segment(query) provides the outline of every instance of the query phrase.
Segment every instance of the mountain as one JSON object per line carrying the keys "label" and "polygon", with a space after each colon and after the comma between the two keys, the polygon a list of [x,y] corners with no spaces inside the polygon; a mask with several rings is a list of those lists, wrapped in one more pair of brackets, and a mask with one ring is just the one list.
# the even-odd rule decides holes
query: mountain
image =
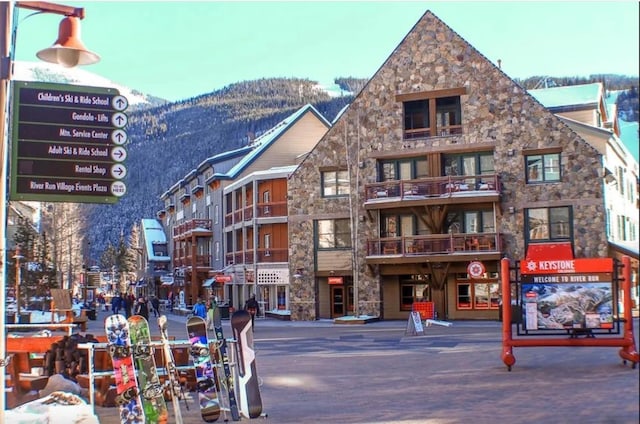
{"label": "mountain", "polygon": [[[129,113],[127,159],[126,194],[114,205],[84,205],[83,210],[88,223],[87,232],[91,262],[97,262],[108,244],[117,245],[120,233],[129,234],[133,225],[142,218],[153,218],[162,205],[158,197],[208,157],[246,145],[251,137],[257,136],[271,128],[305,104],[311,104],[330,121],[353,99],[353,95],[336,96],[336,89],[329,92],[315,81],[299,78],[272,78],[235,83],[216,91],[186,100],[138,110]],[[342,94],[351,92],[349,87],[343,86]]]}
{"label": "mountain", "polygon": [[129,100],[129,111],[166,104],[166,100],[139,92],[130,88],[120,85],[108,79],[78,67],[74,68],[66,68],[56,64],[40,62],[26,62],[16,61],[14,64],[14,72],[13,79],[19,81],[35,81],[86,86],[115,88]]}
{"label": "mountain", "polygon": [[[366,79],[350,77],[336,77],[332,85],[324,85],[305,78],[274,78],[239,82],[212,92],[177,102],[171,102],[122,86],[88,71],[49,64],[16,62],[15,80],[42,81],[116,88],[129,99],[127,159],[126,195],[113,205],[82,205],[81,209],[87,225],[86,233],[89,249],[89,258],[92,263],[97,263],[108,244],[117,245],[120,234],[129,235],[134,224],[142,218],[153,218],[161,207],[159,196],[208,157],[246,145],[250,137],[258,136],[307,103],[311,103],[331,122],[366,84]],[[581,84],[596,81],[606,81],[608,89],[624,89],[637,86],[637,78],[612,75],[600,75],[587,78],[554,79],[557,85]],[[629,115],[629,110],[637,110],[637,88],[627,98],[630,106],[620,104],[619,109]],[[553,77],[533,77],[518,82],[524,87],[531,88],[543,79],[548,80]]]}

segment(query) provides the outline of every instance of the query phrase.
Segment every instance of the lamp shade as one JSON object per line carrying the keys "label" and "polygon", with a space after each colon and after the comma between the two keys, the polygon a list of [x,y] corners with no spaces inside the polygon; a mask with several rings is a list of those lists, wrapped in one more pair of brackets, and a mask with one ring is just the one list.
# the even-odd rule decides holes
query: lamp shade
{"label": "lamp shade", "polygon": [[42,50],[37,53],[37,57],[44,61],[52,63],[57,63],[65,67],[73,67],[79,65],[86,65],[96,63],[100,60],[100,57],[86,48],[80,39],[80,18],[72,16],[67,16],[60,21],[58,38],[52,46]]}

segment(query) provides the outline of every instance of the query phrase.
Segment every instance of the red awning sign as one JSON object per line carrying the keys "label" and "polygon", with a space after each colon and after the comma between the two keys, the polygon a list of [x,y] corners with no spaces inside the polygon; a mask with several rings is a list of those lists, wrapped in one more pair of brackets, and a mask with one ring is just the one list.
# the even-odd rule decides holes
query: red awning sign
{"label": "red awning sign", "polygon": [[216,283],[228,283],[232,281],[232,276],[230,275],[216,275],[214,278]]}
{"label": "red awning sign", "polygon": [[339,285],[343,284],[343,277],[328,277],[328,284],[331,285]]}

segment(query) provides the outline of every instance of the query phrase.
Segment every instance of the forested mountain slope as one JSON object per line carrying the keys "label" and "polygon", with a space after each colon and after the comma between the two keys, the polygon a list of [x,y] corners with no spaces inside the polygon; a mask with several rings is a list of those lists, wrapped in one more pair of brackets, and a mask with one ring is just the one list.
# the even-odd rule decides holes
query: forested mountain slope
{"label": "forested mountain slope", "polygon": [[[353,96],[332,97],[326,92],[318,88],[317,83],[306,79],[286,79],[282,78],[240,82],[214,92],[183,101],[131,112],[127,129],[129,137],[126,165],[128,172],[126,179],[127,194],[115,205],[85,205],[90,255],[91,261],[97,261],[108,243],[116,244],[121,232],[128,234],[134,223],[143,218],[153,218],[161,206],[159,196],[208,157],[246,145],[248,141],[248,135],[258,136],[307,103],[313,104],[329,121],[333,120],[339,111],[352,100]],[[344,87],[345,92],[352,87]]]}

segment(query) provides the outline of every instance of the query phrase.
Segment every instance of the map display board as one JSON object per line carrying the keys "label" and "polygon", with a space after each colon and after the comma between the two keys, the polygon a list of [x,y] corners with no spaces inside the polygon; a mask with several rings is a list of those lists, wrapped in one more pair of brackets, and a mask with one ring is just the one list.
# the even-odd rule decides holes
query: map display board
{"label": "map display board", "polygon": [[590,329],[609,329],[613,328],[616,293],[613,282],[613,262],[609,259],[570,259],[572,260],[542,261],[521,261],[521,292],[523,321],[527,330]]}
{"label": "map display board", "polygon": [[127,134],[124,129],[128,121],[125,111],[129,101],[115,89],[61,84],[13,81],[11,156],[11,184],[10,199],[17,200],[99,203],[114,203],[126,193],[126,186],[123,180],[128,172],[125,166]]}

